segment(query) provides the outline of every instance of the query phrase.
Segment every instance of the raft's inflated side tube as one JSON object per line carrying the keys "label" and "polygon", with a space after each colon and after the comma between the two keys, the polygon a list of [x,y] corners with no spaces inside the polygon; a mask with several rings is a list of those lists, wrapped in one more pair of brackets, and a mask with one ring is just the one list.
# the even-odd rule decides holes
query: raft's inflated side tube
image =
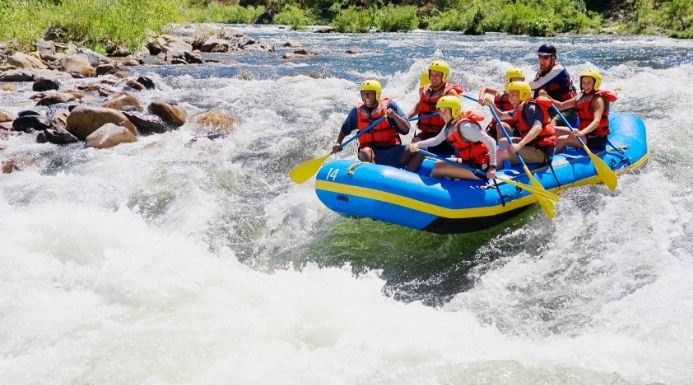
{"label": "raft's inflated side tube", "polygon": [[[395,168],[350,160],[335,160],[323,165],[317,175],[315,185],[317,196],[327,207],[338,213],[349,216],[366,217],[413,228],[440,233],[457,233],[481,230],[493,226],[518,214],[536,201],[536,197],[526,191],[501,183],[498,189],[484,181],[476,181],[439,179],[428,177],[434,161],[426,160],[418,174]],[[612,113],[610,117],[611,132],[609,139],[618,151],[608,146],[605,152],[597,153],[613,169],[622,172],[641,167],[646,163],[648,155],[647,150],[645,126],[637,115]],[[555,177],[547,166],[532,170],[545,189],[557,192],[573,186],[601,183],[590,159],[581,149],[555,155],[552,163],[556,173]],[[518,168],[499,170],[498,174],[526,184],[530,183],[522,170]]]}

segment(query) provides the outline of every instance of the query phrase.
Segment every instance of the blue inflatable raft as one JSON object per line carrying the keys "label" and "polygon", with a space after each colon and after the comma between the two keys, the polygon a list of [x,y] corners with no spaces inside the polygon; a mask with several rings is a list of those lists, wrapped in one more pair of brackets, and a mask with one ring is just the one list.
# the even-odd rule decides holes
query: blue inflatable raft
{"label": "blue inflatable raft", "polygon": [[[338,160],[325,163],[318,172],[315,183],[316,192],[320,200],[330,209],[340,214],[355,217],[366,217],[417,229],[438,233],[462,233],[485,229],[498,224],[520,213],[531,205],[537,203],[536,195],[499,181],[498,188],[486,181],[453,180],[428,177],[435,161],[427,158],[417,174],[402,169],[351,160]],[[643,167],[649,158],[646,140],[646,131],[643,121],[635,114],[611,113],[609,142],[615,147],[607,146],[606,151],[596,153],[618,174]],[[583,150],[579,149],[555,155],[552,162],[555,175],[548,166],[533,168],[532,172],[546,189],[555,193],[571,187],[602,183],[592,163]],[[496,175],[514,179],[520,183],[531,184],[520,166],[514,168],[498,170]]]}

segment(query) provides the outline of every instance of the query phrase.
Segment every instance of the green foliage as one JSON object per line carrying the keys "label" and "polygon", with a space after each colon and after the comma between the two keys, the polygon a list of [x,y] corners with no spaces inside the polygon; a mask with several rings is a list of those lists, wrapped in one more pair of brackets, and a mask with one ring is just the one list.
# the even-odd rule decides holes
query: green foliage
{"label": "green foliage", "polygon": [[674,38],[685,39],[693,39],[693,28],[688,28],[687,30],[681,31],[673,31],[670,33],[670,37]]}
{"label": "green foliage", "polygon": [[376,25],[376,14],[370,10],[359,10],[354,7],[350,7],[339,12],[331,24],[340,32],[349,33],[368,32],[370,28]]}
{"label": "green foliage", "polygon": [[533,36],[549,36],[559,32],[583,32],[600,28],[601,18],[595,13],[585,11],[584,2],[576,0],[529,0],[521,2],[513,2],[509,0],[459,0],[453,8],[436,14],[427,19],[428,27],[434,30],[454,30],[463,31],[468,34],[479,34],[490,31],[505,32],[512,34],[527,34]]}
{"label": "green foliage", "polygon": [[182,21],[181,10],[175,0],[113,0],[109,2],[89,0],[65,0],[58,2],[39,0],[22,0],[10,4],[3,16],[3,21],[0,25],[0,40],[14,40],[17,48],[27,49],[32,47],[37,38],[42,37],[44,31],[51,26],[59,27],[65,31],[67,39],[83,43],[100,50],[103,40],[108,39],[133,49],[139,47],[144,39],[146,30],[159,30],[168,23]]}
{"label": "green foliage", "polygon": [[275,16],[273,20],[273,24],[280,24],[291,25],[295,29],[301,29],[308,25],[312,23],[311,17],[302,9],[292,5],[284,8],[280,13]]}
{"label": "green foliage", "polygon": [[677,38],[693,38],[693,1],[689,0],[672,0],[664,5],[662,10],[664,14],[666,26],[674,30],[669,36]]}
{"label": "green foliage", "polygon": [[[383,31],[409,31],[422,25],[434,30],[453,30],[473,34],[495,31],[536,36],[545,36],[566,32],[580,33],[601,30],[602,18],[600,14],[587,10],[586,3],[593,9],[604,13],[614,9],[627,10],[626,26],[620,31],[631,33],[655,33],[668,32],[672,37],[693,38],[693,0],[629,0],[601,3],[591,0],[364,0],[355,3],[348,0],[259,0],[243,2],[254,6],[239,6],[239,0],[0,0],[0,41],[9,41],[11,47],[26,50],[33,49],[34,42],[52,25],[65,30],[66,39],[82,43],[94,49],[101,50],[106,39],[134,49],[142,45],[147,31],[160,32],[165,25],[178,22],[252,23],[266,10],[265,5],[282,11],[275,16],[274,23],[291,25],[297,29],[316,22],[330,22],[339,32],[367,32],[374,28]],[[359,4],[362,9],[352,5]]]}
{"label": "green foliage", "polygon": [[410,31],[418,27],[419,22],[417,15],[417,8],[414,6],[408,6],[396,7],[391,4],[380,10],[380,16],[378,19],[378,29],[385,32],[406,31]]}
{"label": "green foliage", "polygon": [[[530,31],[530,26],[536,21],[540,19],[539,13],[535,7],[522,4],[515,3],[503,9],[500,19],[501,31],[513,34],[528,34]],[[547,33],[549,26],[544,26],[542,29]],[[535,30],[538,31],[539,27]]]}
{"label": "green foliage", "polygon": [[321,22],[328,22],[333,19],[344,9],[348,7],[351,3],[349,0],[302,0],[301,3],[304,7],[312,11],[316,18]]}
{"label": "green foliage", "polygon": [[457,9],[451,9],[433,16],[427,19],[428,28],[435,31],[442,31],[446,30],[453,31],[465,31],[469,26],[469,24],[464,15],[466,14]]}
{"label": "green foliage", "polygon": [[665,0],[657,1],[655,7],[650,1],[644,0],[637,0],[635,3],[635,10],[629,18],[626,26],[623,30],[627,33],[640,33],[647,34],[658,33],[667,30],[671,30],[670,36],[680,38],[693,38],[693,2],[690,0]]}
{"label": "green foliage", "polygon": [[672,27],[677,30],[682,31],[690,30],[693,25],[693,3],[689,0],[673,0],[665,6],[665,13],[666,17]]}
{"label": "green foliage", "polygon": [[[231,4],[227,5],[216,2],[212,2],[207,5],[202,7],[192,7],[187,10],[187,18],[193,22],[201,23],[202,22],[251,24],[265,11],[264,6],[252,7],[254,6],[244,7]],[[201,0],[195,0],[199,2]]]}

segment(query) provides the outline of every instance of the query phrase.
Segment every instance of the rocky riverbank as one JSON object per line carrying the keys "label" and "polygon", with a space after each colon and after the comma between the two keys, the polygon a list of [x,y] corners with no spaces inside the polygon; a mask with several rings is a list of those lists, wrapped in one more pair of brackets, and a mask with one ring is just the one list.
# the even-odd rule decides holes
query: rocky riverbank
{"label": "rocky riverbank", "polygon": [[[58,145],[81,143],[86,147],[107,148],[137,141],[137,137],[175,130],[184,125],[188,119],[186,111],[173,100],[154,100],[144,107],[137,96],[138,92],[158,87],[150,77],[135,74],[132,68],[141,65],[191,65],[211,62],[202,58],[202,53],[215,52],[232,52],[246,50],[275,51],[273,44],[255,40],[231,28],[206,25],[192,25],[179,28],[175,34],[150,36],[140,50],[131,53],[123,47],[111,46],[108,57],[71,42],[61,42],[59,30],[51,28],[36,43],[34,52],[7,52],[0,45],[0,95],[15,93],[19,82],[32,82],[32,94],[29,98],[34,107],[14,112],[2,103],[9,98],[0,98],[0,151],[7,148],[2,139],[12,135],[35,135],[37,143],[52,143]],[[212,110],[196,115],[195,121],[206,127],[204,136],[216,138],[229,134],[235,120],[233,112]],[[25,157],[3,161],[3,172],[12,172],[27,164]],[[70,86],[63,85],[69,80]]]}

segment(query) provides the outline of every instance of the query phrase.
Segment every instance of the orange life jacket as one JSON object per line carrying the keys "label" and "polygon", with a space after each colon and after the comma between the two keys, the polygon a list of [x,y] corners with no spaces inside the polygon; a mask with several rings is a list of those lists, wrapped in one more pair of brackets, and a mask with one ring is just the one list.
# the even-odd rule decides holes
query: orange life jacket
{"label": "orange life jacket", "polygon": [[428,92],[430,89],[430,85],[423,88],[420,92],[420,97],[418,107],[418,115],[419,119],[418,124],[418,128],[425,133],[432,133],[436,134],[441,131],[445,124],[442,118],[438,115],[421,118],[424,116],[436,112],[436,104],[441,97],[447,95],[451,90],[455,90],[460,95],[463,91],[461,87],[450,83],[446,83],[441,93],[436,92],[434,96],[429,97]]}
{"label": "orange life jacket", "polygon": [[539,108],[542,114],[542,129],[537,137],[531,142],[528,144],[541,148],[554,146],[556,142],[555,127],[549,114],[548,109],[552,104],[551,100],[545,97],[538,97],[529,101],[521,103],[515,111],[513,115],[512,125],[519,131],[521,137],[525,137],[532,127],[530,123],[525,120],[525,112],[526,108],[533,104]]}
{"label": "orange life jacket", "polygon": [[[501,95],[496,95],[494,99],[494,103],[500,111],[510,111],[514,109],[509,99],[510,94],[507,92],[505,92]],[[488,127],[489,130],[496,130],[497,126],[497,123],[495,119],[492,119]],[[502,121],[510,124],[511,120],[502,120]]]}
{"label": "orange life jacket", "polygon": [[592,110],[591,103],[596,95],[600,97],[605,101],[605,107],[601,118],[596,129],[587,136],[605,137],[610,133],[608,116],[610,103],[617,100],[617,96],[608,90],[600,90],[589,94],[583,94],[581,98],[576,103],[576,112],[579,119],[579,129],[583,129],[589,125],[594,118],[594,111]]}
{"label": "orange life jacket", "polygon": [[494,99],[494,103],[499,110],[502,111],[509,111],[513,109],[513,107],[509,99],[510,95],[508,92],[505,92],[501,95],[496,95]]}
{"label": "orange life jacket", "polygon": [[[377,124],[368,132],[364,133],[358,138],[359,148],[370,146],[390,147],[400,145],[401,141],[398,133],[395,128],[391,126],[387,118],[385,118]],[[389,98],[382,98],[378,106],[369,112],[361,102],[356,106],[357,110],[357,127],[359,131],[364,130],[370,126],[372,122],[384,115],[389,103]]]}
{"label": "orange life jacket", "polygon": [[470,122],[482,132],[482,127],[477,123],[484,120],[483,114],[476,113],[469,111],[465,114],[465,117],[453,122],[451,130],[447,137],[447,141],[454,147],[456,154],[463,162],[472,164],[477,166],[481,166],[489,163],[490,159],[488,146],[482,142],[473,142],[464,138],[460,131],[461,125],[465,123]]}

